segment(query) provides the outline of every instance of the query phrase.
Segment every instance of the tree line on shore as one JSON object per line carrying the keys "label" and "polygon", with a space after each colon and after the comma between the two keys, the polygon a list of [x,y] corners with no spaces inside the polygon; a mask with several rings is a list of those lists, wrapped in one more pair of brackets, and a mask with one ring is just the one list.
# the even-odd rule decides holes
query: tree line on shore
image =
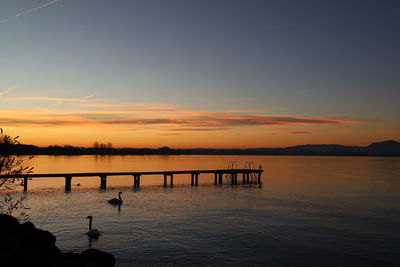
{"label": "tree line on shore", "polygon": [[155,148],[113,148],[111,143],[103,144],[95,142],[93,147],[76,147],[68,145],[63,146],[53,145],[46,147],[40,147],[32,145],[16,144],[0,144],[0,151],[7,150],[9,154],[34,155],[311,155],[316,155],[327,156],[331,155],[338,156],[400,156],[400,142],[392,140],[388,141],[373,143],[365,147],[359,146],[329,145],[302,145],[283,148],[260,148],[238,149],[220,149],[204,148],[182,149],[176,149],[167,147]]}

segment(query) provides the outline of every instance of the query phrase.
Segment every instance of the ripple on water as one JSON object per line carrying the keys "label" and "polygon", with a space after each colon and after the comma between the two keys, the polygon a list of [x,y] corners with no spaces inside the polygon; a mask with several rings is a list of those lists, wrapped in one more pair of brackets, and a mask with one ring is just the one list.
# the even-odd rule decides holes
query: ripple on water
{"label": "ripple on water", "polygon": [[[163,188],[159,179],[153,184],[144,184],[140,190],[131,190],[132,177],[120,185],[114,179],[106,192],[98,193],[97,182],[91,186],[88,180],[82,180],[82,186],[73,188],[72,194],[65,194],[59,189],[28,193],[27,201],[34,224],[55,234],[57,238],[57,244],[63,251],[79,251],[88,248],[89,242],[86,232],[88,227],[87,216],[92,214],[94,226],[102,232],[100,239],[92,241],[91,246],[113,253],[117,259],[117,266],[121,267],[137,265],[150,266],[194,266],[299,266],[400,266],[397,250],[400,238],[400,185],[400,159],[297,157],[244,157],[239,158],[239,166],[246,161],[253,161],[267,167],[263,186],[213,186],[213,176],[201,181],[200,186],[195,188],[188,186],[188,180],[184,176],[174,188]],[[167,168],[192,168],[196,166],[208,168],[219,168],[232,158],[224,156],[220,157],[207,156],[201,157],[170,156],[166,167],[165,157],[120,157],[114,162],[112,157],[106,158],[111,171],[120,171],[129,166],[147,166],[146,161],[150,162],[153,169],[158,165]],[[103,158],[75,157],[70,160],[80,159],[79,164],[71,164],[71,171],[92,171],[86,166],[95,166],[94,170],[101,171]],[[116,197],[120,190],[125,203],[119,208],[108,204],[107,200]],[[55,162],[56,167],[58,158],[46,159]],[[63,165],[70,159],[63,157]]]}

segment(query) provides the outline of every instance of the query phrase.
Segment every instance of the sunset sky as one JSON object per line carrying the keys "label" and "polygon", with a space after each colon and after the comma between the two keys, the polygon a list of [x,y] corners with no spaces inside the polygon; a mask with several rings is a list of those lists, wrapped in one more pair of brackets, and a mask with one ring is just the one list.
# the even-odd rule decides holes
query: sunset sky
{"label": "sunset sky", "polygon": [[0,126],[10,135],[21,135],[20,142],[39,146],[58,145],[91,146],[95,142],[112,143],[114,147],[154,147],[169,146],[175,148],[203,147],[226,148],[281,147],[302,144],[321,144],[367,145],[372,142],[392,139],[400,141],[400,1],[355,1],[347,0],[339,1],[197,0],[141,0],[2,0],[0,5]]}

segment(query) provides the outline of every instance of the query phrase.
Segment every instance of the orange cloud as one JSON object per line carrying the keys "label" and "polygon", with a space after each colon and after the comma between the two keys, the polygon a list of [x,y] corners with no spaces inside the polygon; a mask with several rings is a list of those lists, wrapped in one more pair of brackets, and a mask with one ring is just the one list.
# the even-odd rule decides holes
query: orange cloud
{"label": "orange cloud", "polygon": [[169,129],[169,131],[184,132],[209,132],[222,131],[226,131],[230,129],[231,128],[176,128],[174,129]]}
{"label": "orange cloud", "polygon": [[236,110],[229,110],[225,112],[234,113],[255,113],[264,112],[268,110],[269,109],[240,109]]}
{"label": "orange cloud", "polygon": [[289,133],[294,134],[308,134],[313,132],[307,131],[293,131]]}
{"label": "orange cloud", "polygon": [[102,126],[136,126],[157,125],[186,126],[182,129],[201,131],[221,131],[227,129],[222,127],[266,126],[307,125],[324,125],[357,124],[362,121],[315,117],[303,117],[286,115],[282,116],[274,115],[248,115],[240,114],[233,116],[228,113],[202,112],[183,111],[181,115],[180,109],[171,110],[167,113],[154,107],[153,112],[147,112],[145,117],[142,109],[114,110],[57,110],[45,109],[23,110],[6,110],[0,111],[0,122],[4,125],[12,125],[27,126],[42,125],[65,126],[91,126],[95,125]]}

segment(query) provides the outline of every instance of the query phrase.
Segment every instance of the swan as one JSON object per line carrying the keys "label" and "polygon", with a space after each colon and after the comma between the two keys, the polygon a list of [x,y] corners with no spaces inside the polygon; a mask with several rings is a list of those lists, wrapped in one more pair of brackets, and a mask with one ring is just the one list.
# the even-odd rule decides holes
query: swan
{"label": "swan", "polygon": [[122,200],[121,196],[122,192],[119,192],[118,195],[119,198],[115,198],[108,200],[108,203],[114,205],[118,205],[122,204],[123,201]]}
{"label": "swan", "polygon": [[87,235],[91,238],[98,238],[100,235],[101,234],[99,230],[95,229],[92,229],[92,223],[93,217],[89,215],[88,217],[87,215],[87,219],[89,219],[89,232],[88,230]]}

